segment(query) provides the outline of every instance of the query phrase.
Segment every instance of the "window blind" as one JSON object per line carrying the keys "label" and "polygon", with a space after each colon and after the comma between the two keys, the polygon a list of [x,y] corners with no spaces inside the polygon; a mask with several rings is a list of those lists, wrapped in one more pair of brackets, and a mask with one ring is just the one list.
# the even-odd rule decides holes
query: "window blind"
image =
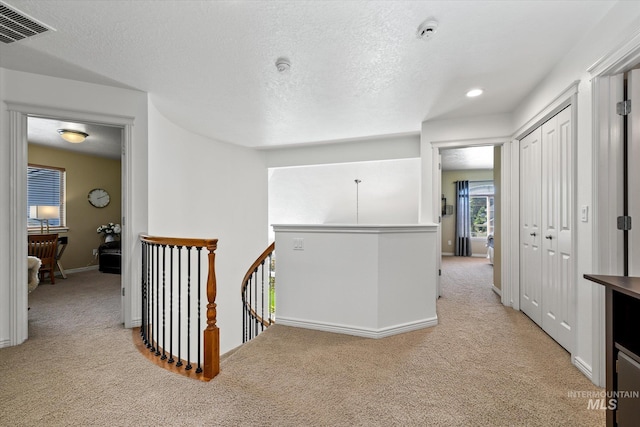
{"label": "window blind", "polygon": [[40,227],[40,222],[29,217],[29,211],[31,206],[39,206],[43,205],[52,206],[59,206],[60,212],[60,218],[48,220],[51,227],[65,226],[65,169],[34,165],[28,165],[27,176],[27,219],[28,227]]}

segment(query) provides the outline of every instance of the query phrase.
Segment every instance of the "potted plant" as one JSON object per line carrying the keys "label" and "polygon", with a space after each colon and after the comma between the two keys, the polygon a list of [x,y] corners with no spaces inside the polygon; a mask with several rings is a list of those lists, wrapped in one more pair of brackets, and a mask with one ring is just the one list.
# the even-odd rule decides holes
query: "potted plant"
{"label": "potted plant", "polygon": [[109,224],[99,226],[97,229],[97,234],[104,234],[105,242],[109,242],[114,241],[116,237],[120,235],[121,231],[121,225],[113,223],[107,223]]}

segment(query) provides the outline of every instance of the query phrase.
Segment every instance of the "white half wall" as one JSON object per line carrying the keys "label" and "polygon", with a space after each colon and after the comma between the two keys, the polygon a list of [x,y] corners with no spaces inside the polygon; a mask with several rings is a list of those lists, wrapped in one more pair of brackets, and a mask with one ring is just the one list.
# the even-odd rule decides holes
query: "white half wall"
{"label": "white half wall", "polygon": [[278,324],[377,338],[435,325],[437,321],[436,305],[437,287],[435,264],[437,225],[337,225],[275,225],[277,254],[276,319]]}
{"label": "white half wall", "polygon": [[158,236],[202,238],[219,238],[216,259],[218,326],[220,330],[220,345],[222,354],[242,344],[242,317],[240,293],[241,282],[246,271],[267,246],[267,171],[262,152],[209,139],[193,133],[176,125],[167,119],[156,109],[151,99],[149,110],[149,233]]}

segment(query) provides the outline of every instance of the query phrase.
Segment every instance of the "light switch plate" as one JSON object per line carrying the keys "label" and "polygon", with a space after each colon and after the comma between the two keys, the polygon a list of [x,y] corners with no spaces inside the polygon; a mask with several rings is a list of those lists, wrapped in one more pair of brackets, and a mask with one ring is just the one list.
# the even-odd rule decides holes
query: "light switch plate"
{"label": "light switch plate", "polygon": [[588,222],[588,207],[587,205],[583,205],[582,207],[581,205],[581,221],[584,222]]}
{"label": "light switch plate", "polygon": [[296,250],[304,250],[304,239],[302,238],[293,238],[293,249]]}

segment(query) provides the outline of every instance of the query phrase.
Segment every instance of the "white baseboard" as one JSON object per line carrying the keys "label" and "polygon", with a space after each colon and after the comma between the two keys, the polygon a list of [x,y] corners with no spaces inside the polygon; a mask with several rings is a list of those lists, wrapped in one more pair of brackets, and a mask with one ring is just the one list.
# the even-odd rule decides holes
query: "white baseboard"
{"label": "white baseboard", "polygon": [[497,295],[501,297],[502,295],[501,289],[497,288],[496,286],[492,284],[492,289]]}
{"label": "white baseboard", "polygon": [[[478,258],[487,258],[487,254],[472,254],[471,257]],[[441,255],[444,256],[455,256],[454,253],[444,252],[442,252]]]}
{"label": "white baseboard", "polygon": [[[100,266],[96,265],[93,265],[89,266],[72,269],[65,269],[65,274],[72,274],[80,272],[88,271],[93,270],[98,270]],[[55,274],[57,278],[58,277],[62,277],[62,275],[60,271],[56,270]]]}
{"label": "white baseboard", "polygon": [[3,348],[11,346],[9,338],[4,340],[0,340],[0,348]]}
{"label": "white baseboard", "polygon": [[578,370],[584,374],[589,380],[593,382],[593,376],[592,367],[586,363],[579,357],[572,357],[574,366],[576,366]]}
{"label": "white baseboard", "polygon": [[277,324],[282,325],[322,331],[377,339],[402,333],[425,328],[435,326],[438,324],[437,316],[432,318],[403,324],[396,325],[379,329],[375,329],[318,322],[297,319],[277,317]]}

